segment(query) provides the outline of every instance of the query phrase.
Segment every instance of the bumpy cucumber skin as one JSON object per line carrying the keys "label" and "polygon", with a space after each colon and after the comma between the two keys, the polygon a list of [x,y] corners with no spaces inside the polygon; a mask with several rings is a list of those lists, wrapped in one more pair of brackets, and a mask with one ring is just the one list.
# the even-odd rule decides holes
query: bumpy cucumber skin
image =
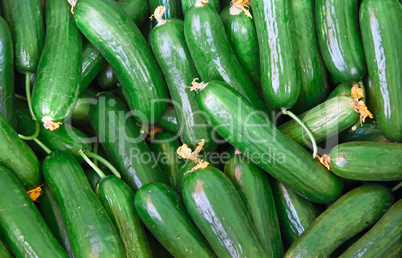
{"label": "bumpy cucumber skin", "polygon": [[82,46],[81,35],[70,12],[70,7],[67,1],[51,0],[46,1],[46,22],[47,26],[45,43],[36,74],[32,97],[32,103],[34,115],[40,122],[45,117],[50,117],[54,122],[63,121],[70,116],[74,108],[79,92],[82,56]]}
{"label": "bumpy cucumber skin", "polygon": [[283,236],[286,242],[289,246],[302,234],[315,219],[319,215],[315,206],[315,205],[302,197],[298,195],[278,181],[274,180],[271,183],[275,202],[277,209],[278,216],[282,231]]}
{"label": "bumpy cucumber skin", "polygon": [[59,244],[50,231],[41,215],[21,184],[11,171],[5,168],[0,166],[0,218],[0,232],[10,247],[14,255],[18,257],[68,257],[64,250]]}
{"label": "bumpy cucumber skin", "polygon": [[165,182],[165,176],[157,164],[152,152],[141,136],[138,128],[125,105],[121,100],[111,94],[106,93],[99,96],[98,101],[91,107],[89,119],[92,127],[96,133],[98,139],[110,160],[116,167],[121,174],[122,178],[130,187],[134,192],[142,186],[152,182]]}
{"label": "bumpy cucumber skin", "polygon": [[163,129],[173,133],[178,134],[180,129],[179,128],[178,122],[177,120],[177,116],[174,109],[173,108],[169,106],[166,111],[166,112],[162,117],[157,123],[158,127],[159,126]]}
{"label": "bumpy cucumber skin", "polygon": [[114,176],[109,176],[102,179],[101,180],[97,189],[97,195],[106,210],[121,238],[125,251],[127,257],[151,257],[151,252],[149,244],[145,234],[144,228],[138,216],[134,206],[134,194],[128,185],[126,184],[120,179]]}
{"label": "bumpy cucumber skin", "polygon": [[301,74],[298,56],[298,52],[295,34],[294,21],[292,18],[291,0],[262,0],[260,1],[251,1],[251,5],[258,38],[260,53],[260,60],[262,88],[265,101],[276,109],[281,108],[289,108],[294,105],[298,97],[301,86]]}
{"label": "bumpy cucumber skin", "polygon": [[80,0],[75,7],[74,18],[79,29],[93,45],[99,49],[102,54],[111,65],[123,89],[126,100],[135,117],[141,122],[146,124],[153,123],[161,118],[166,111],[168,94],[165,81],[161,72],[146,41],[138,28],[117,2],[105,0],[96,1],[96,3],[91,0]]}
{"label": "bumpy cucumber skin", "polygon": [[180,129],[180,138],[184,144],[188,144],[193,150],[203,138],[206,141],[202,151],[209,151],[214,150],[217,146],[214,140],[212,128],[205,120],[200,111],[196,102],[196,92],[190,89],[192,80],[200,77],[192,59],[184,37],[184,25],[183,21],[174,18],[165,20],[165,23],[157,25],[152,31],[151,36],[151,46],[156,59],[164,75],[167,82],[173,106],[176,112]]}
{"label": "bumpy cucumber skin", "polygon": [[13,0],[4,0],[2,2],[5,14],[5,19],[9,25],[13,39],[14,44],[15,64],[17,70],[21,73],[35,73],[42,53],[45,31],[40,0],[21,0],[17,1]]}
{"label": "bumpy cucumber skin", "polygon": [[317,0],[315,4],[317,32],[321,51],[326,66],[336,81],[343,82],[351,82],[358,81],[363,78],[367,70],[364,54],[362,42],[359,29],[358,10],[360,1],[356,0]]}
{"label": "bumpy cucumber skin", "polygon": [[236,57],[232,49],[221,20],[217,12],[209,4],[205,4],[199,7],[195,6],[190,9],[185,19],[184,29],[186,41],[195,65],[202,79],[206,83],[213,80],[220,80],[226,82],[251,102],[260,110],[266,111],[267,107],[257,93],[254,86],[241,66]]}
{"label": "bumpy cucumber skin", "polygon": [[292,9],[294,17],[296,41],[298,46],[299,60],[302,81],[301,88],[298,98],[293,108],[297,113],[301,113],[321,103],[327,95],[329,90],[327,78],[327,71],[320,51],[315,21],[315,0],[292,0]]}
{"label": "bumpy cucumber skin", "polygon": [[292,245],[288,250],[284,257],[299,257],[308,255],[314,257],[327,257],[346,240],[373,224],[389,207],[392,203],[393,197],[392,192],[386,187],[379,185],[364,185],[350,191],[340,198],[328,208],[319,216],[316,219]]}
{"label": "bumpy cucumber skin", "polygon": [[14,63],[13,44],[11,34],[8,25],[4,19],[0,17],[0,113],[11,125],[15,127],[14,106]]}
{"label": "bumpy cucumber skin", "polygon": [[252,221],[241,198],[236,189],[228,177],[218,169],[212,167],[208,167],[191,173],[185,179],[182,193],[184,202],[189,214],[197,226],[206,238],[218,257],[265,257],[269,255],[260,241]]}
{"label": "bumpy cucumber skin", "polygon": [[235,154],[228,162],[225,166],[224,172],[229,178],[237,189],[256,228],[257,232],[264,247],[268,250],[269,256],[274,257],[281,257],[284,253],[279,225],[278,217],[275,205],[273,194],[267,174],[254,164],[249,162],[245,156],[241,154]]}
{"label": "bumpy cucumber skin", "polygon": [[375,100],[374,116],[385,136],[391,140],[402,141],[402,65],[400,61],[402,58],[402,49],[399,44],[402,40],[402,5],[396,0],[388,0],[380,1],[364,0],[361,5],[360,10],[360,23],[364,49],[366,57],[370,78],[372,82],[374,90],[372,93]]}
{"label": "bumpy cucumber skin", "polygon": [[[350,257],[391,257],[387,255],[388,251],[394,247],[402,245],[402,200],[399,200],[390,208],[368,232],[350,247],[340,256],[341,258]],[[400,256],[402,253],[399,253],[399,258]]]}
{"label": "bumpy cucumber skin", "polygon": [[[184,16],[186,16],[191,8],[192,8],[197,1],[195,0],[181,0],[182,8],[182,9]],[[220,0],[209,0],[208,3],[209,4],[216,10],[216,12],[220,13],[221,9],[220,4]]]}
{"label": "bumpy cucumber skin", "polygon": [[124,257],[124,250],[119,236],[105,210],[93,191],[92,190],[79,163],[70,155],[59,151],[55,151],[48,155],[43,163],[43,172],[46,182],[54,194],[62,212],[64,220],[74,254],[78,257]]}
{"label": "bumpy cucumber skin", "polygon": [[110,64],[107,64],[100,72],[97,76],[97,81],[100,87],[105,90],[114,90],[116,87],[117,89],[118,80],[114,72],[112,66],[111,68]]}
{"label": "bumpy cucumber skin", "polygon": [[400,158],[402,155],[402,143],[386,143],[364,142],[350,142],[338,145],[331,150],[330,157],[331,169],[337,176],[348,179],[366,181],[385,181],[402,180],[402,164]]}
{"label": "bumpy cucumber skin", "polygon": [[134,203],[139,216],[143,222],[151,232],[166,249],[175,257],[214,257],[213,251],[199,230],[191,219],[180,197],[173,189],[162,183],[151,183],[141,188],[135,195]]}

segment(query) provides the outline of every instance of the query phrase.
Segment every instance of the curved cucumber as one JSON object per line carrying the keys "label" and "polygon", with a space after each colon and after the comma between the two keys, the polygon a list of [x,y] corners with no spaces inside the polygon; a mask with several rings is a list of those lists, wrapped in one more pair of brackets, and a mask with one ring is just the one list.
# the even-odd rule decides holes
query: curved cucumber
{"label": "curved cucumber", "polygon": [[251,217],[261,241],[263,245],[268,251],[270,257],[280,257],[284,254],[277,213],[273,196],[269,180],[267,174],[254,164],[249,162],[245,156],[241,154],[235,154],[228,162],[225,166],[224,171],[236,188],[240,195],[245,205],[247,210]]}
{"label": "curved cucumber", "polygon": [[366,57],[370,78],[372,82],[374,91],[372,93],[375,100],[374,116],[384,134],[388,139],[398,141],[402,140],[402,65],[400,61],[402,58],[402,49],[399,44],[402,40],[402,8],[400,3],[396,0],[386,0],[380,1],[364,0],[361,5],[360,10],[360,23],[363,41],[364,50]]}
{"label": "curved cucumber", "polygon": [[102,179],[101,180],[97,189],[97,195],[107,212],[119,234],[124,246],[126,257],[151,257],[151,252],[148,241],[145,234],[145,231],[138,216],[134,206],[134,194],[128,185],[126,184],[120,179],[114,176],[109,176]]}
{"label": "curved cucumber", "polygon": [[360,1],[356,0],[317,0],[315,4],[317,32],[322,55],[327,68],[332,75],[334,79],[340,82],[351,82],[358,81],[363,78],[367,70],[366,65],[361,37],[359,30],[358,10]]}
{"label": "curved cucumber", "polygon": [[195,172],[189,173],[184,182],[182,195],[186,208],[192,219],[203,234],[219,258],[220,257],[265,257],[269,255],[261,243],[258,236],[254,225],[238,192],[228,177],[218,169],[211,167],[197,170]]}
{"label": "curved cucumber", "polygon": [[[80,30],[93,45],[97,47],[112,67],[123,89],[125,97],[129,106],[137,120],[144,124],[153,123],[161,118],[165,112],[167,107],[166,100],[168,96],[165,82],[161,72],[154,58],[150,49],[140,31],[117,2],[105,0],[95,1],[89,0],[80,0],[75,7],[74,12],[74,18],[77,25]],[[109,39],[113,36],[113,40]]]}
{"label": "curved cucumber", "polygon": [[21,73],[35,73],[42,53],[45,31],[42,14],[41,4],[40,0],[22,0],[18,1],[12,0],[3,0],[2,2],[4,9],[5,19],[9,25],[13,39],[14,45],[15,65],[17,70]]}
{"label": "curved cucumber", "polygon": [[203,236],[189,216],[183,203],[179,196],[173,189],[162,183],[151,183],[141,188],[135,195],[134,203],[139,216],[143,222],[151,232],[166,249],[175,257],[213,257],[214,253]]}
{"label": "curved cucumber", "polygon": [[46,22],[47,26],[45,43],[36,74],[32,97],[32,105],[34,114],[38,120],[43,122],[46,129],[53,130],[59,128],[57,122],[62,122],[71,115],[79,93],[82,56],[82,48],[81,35],[78,30],[70,13],[70,7],[67,1],[51,0],[46,1]]}
{"label": "curved cucumber", "polygon": [[282,133],[269,121],[267,117],[257,110],[243,97],[223,82],[214,81],[209,83],[208,86],[199,92],[198,101],[200,108],[209,119],[209,121],[220,136],[252,160],[251,161],[276,178],[307,198],[315,202],[324,203],[330,202],[338,197],[342,190],[342,185],[339,179],[323,167],[318,161],[313,159],[309,153],[294,141]]}
{"label": "curved cucumber", "polygon": [[[306,255],[310,257],[327,257],[339,246],[348,239],[374,223],[389,207],[392,203],[393,197],[392,192],[386,187],[379,185],[363,185],[347,193],[336,201],[319,216],[316,219],[292,245],[288,250],[284,257],[297,257]],[[327,236],[331,236],[329,239]]]}
{"label": "curved cucumber", "polygon": [[124,250],[119,236],[105,210],[93,191],[90,186],[80,165],[72,156],[59,151],[55,151],[48,155],[43,163],[43,172],[46,182],[54,194],[57,201],[60,207],[74,254],[78,257],[124,257]]}
{"label": "curved cucumber", "polygon": [[350,142],[338,145],[331,150],[330,157],[331,169],[337,176],[349,179],[365,181],[385,181],[402,180],[402,164],[400,161],[400,157],[402,157],[402,143],[386,143],[364,142]]}
{"label": "curved cucumber", "polygon": [[179,128],[177,117],[175,110],[172,107],[168,106],[168,107],[165,114],[162,117],[156,124],[165,130],[166,130],[173,133],[178,134],[180,129]]}
{"label": "curved cucumber", "polygon": [[100,72],[97,76],[97,81],[100,87],[105,90],[112,90],[116,88],[118,83],[118,80],[114,72],[112,66],[111,68],[110,64],[107,64]]}
{"label": "curved cucumber", "polygon": [[[182,8],[182,9],[184,16],[186,16],[190,9],[195,5],[198,0],[181,0]],[[216,11],[216,12],[220,13],[220,0],[209,0],[207,1]]]}
{"label": "curved cucumber", "polygon": [[301,74],[298,56],[298,52],[295,34],[294,20],[292,18],[291,0],[263,0],[259,1],[251,1],[251,5],[259,43],[262,88],[264,95],[265,101],[276,109],[281,108],[289,108],[294,105],[298,97],[301,86]]}
{"label": "curved cucumber", "polygon": [[195,148],[202,139],[205,139],[204,151],[209,151],[215,149],[217,145],[214,141],[213,134],[213,130],[203,117],[196,102],[196,92],[190,90],[192,81],[199,76],[195,67],[184,37],[184,22],[177,19],[169,19],[160,23],[152,30],[151,37],[151,46],[156,59],[164,75],[167,82],[173,106],[176,112],[180,130],[180,138],[182,142],[188,144],[191,148]]}
{"label": "curved cucumber", "polygon": [[0,233],[10,247],[14,255],[18,257],[68,257],[64,250],[59,244],[50,231],[41,215],[17,178],[6,168],[0,166]]}

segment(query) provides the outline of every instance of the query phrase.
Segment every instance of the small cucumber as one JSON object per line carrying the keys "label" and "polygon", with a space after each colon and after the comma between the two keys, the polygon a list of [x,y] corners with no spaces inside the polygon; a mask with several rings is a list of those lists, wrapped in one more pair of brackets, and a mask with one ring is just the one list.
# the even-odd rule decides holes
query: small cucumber
{"label": "small cucumber", "polygon": [[157,123],[157,125],[161,127],[163,129],[173,133],[178,134],[179,132],[179,127],[177,118],[176,113],[173,107],[168,106],[167,111]]}
{"label": "small cucumber", "polygon": [[[186,16],[190,9],[195,5],[198,0],[181,0],[182,8],[182,9],[184,16]],[[212,6],[216,11],[216,12],[220,13],[221,8],[220,7],[220,0],[209,0],[205,1],[205,0],[203,1],[206,2]]]}
{"label": "small cucumber", "polygon": [[367,70],[362,42],[359,30],[358,9],[359,11],[359,0],[317,0],[315,3],[316,21],[318,37],[321,51],[326,66],[334,79],[340,82],[353,82],[358,81],[363,78]]}
{"label": "small cucumber", "polygon": [[393,197],[392,192],[386,187],[379,185],[364,185],[350,191],[340,198],[325,210],[321,215],[316,218],[304,232],[292,245],[285,254],[285,257],[299,257],[303,256],[316,257],[327,257],[339,246],[348,239],[371,225],[387,210],[392,203]]}
{"label": "small cucumber", "polygon": [[388,143],[366,142],[349,142],[338,145],[331,150],[330,157],[331,170],[338,176],[344,178],[363,181],[385,181],[402,180],[402,164],[400,160],[402,156],[402,143]]}
{"label": "small cucumber", "polygon": [[18,257],[68,257],[63,249],[54,237],[39,212],[21,184],[11,171],[0,165],[0,233],[10,247],[14,255]]}
{"label": "small cucumber", "polygon": [[134,204],[139,216],[143,222],[151,232],[166,249],[175,257],[214,257],[213,251],[199,230],[189,216],[183,203],[179,196],[173,189],[162,183],[152,183],[143,187],[135,193]]}
{"label": "small cucumber", "polygon": [[116,87],[117,89],[118,80],[114,72],[112,66],[111,68],[110,64],[107,64],[100,72],[97,76],[97,81],[100,87],[105,90],[114,90]]}
{"label": "small cucumber", "polygon": [[263,246],[259,239],[252,221],[240,196],[235,187],[227,176],[219,170],[213,167],[208,167],[203,169],[199,169],[193,172],[189,173],[184,182],[182,195],[186,208],[192,219],[205,237],[218,257],[267,257],[268,253]]}

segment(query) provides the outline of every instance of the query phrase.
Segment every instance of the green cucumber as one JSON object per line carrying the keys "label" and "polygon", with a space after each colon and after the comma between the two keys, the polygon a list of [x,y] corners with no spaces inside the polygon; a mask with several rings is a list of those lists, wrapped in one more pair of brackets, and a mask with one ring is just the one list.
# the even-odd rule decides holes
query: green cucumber
{"label": "green cucumber", "polygon": [[391,140],[402,141],[402,65],[400,61],[402,58],[402,49],[399,44],[402,40],[402,8],[400,3],[396,0],[386,0],[380,1],[364,0],[361,5],[360,10],[360,21],[364,50],[366,58],[370,77],[374,90],[371,94],[373,94],[375,104],[374,115],[384,135]]}
{"label": "green cucumber", "polygon": [[21,0],[17,1],[13,0],[2,0],[5,15],[5,19],[9,25],[14,44],[15,65],[17,70],[21,73],[35,73],[42,53],[45,31],[40,0]]}
{"label": "green cucumber", "polygon": [[83,46],[81,72],[80,93],[80,95],[87,89],[90,84],[101,71],[107,64],[107,62],[102,55],[98,49],[93,45],[90,42],[86,41]]}
{"label": "green cucumber", "polygon": [[231,47],[221,20],[218,14],[210,4],[203,4],[191,8],[185,18],[184,29],[186,41],[195,65],[203,81],[208,82],[214,80],[220,80],[226,82],[256,106],[260,110],[266,111],[267,107],[257,93],[254,86],[241,66],[236,57]]}
{"label": "green cucumber", "polygon": [[254,225],[240,196],[235,187],[227,176],[219,170],[213,167],[209,167],[197,170],[188,174],[184,182],[182,193],[185,206],[192,219],[205,237],[218,257],[268,257],[268,252],[264,249],[265,243],[261,244]]}
{"label": "green cucumber", "polygon": [[181,167],[185,164],[184,160],[179,158],[177,154],[177,150],[181,145],[180,141],[178,140],[176,135],[170,132],[162,132],[154,137],[150,143],[150,148],[154,153],[160,167],[166,174],[169,182],[170,186],[177,191],[178,185],[178,174]]}
{"label": "green cucumber", "polygon": [[25,188],[26,190],[30,190],[36,188],[41,183],[42,179],[42,175],[40,169],[40,164],[38,159],[34,153],[24,141],[20,139],[17,133],[13,127],[7,122],[0,113],[0,165],[6,167],[12,171]]}
{"label": "green cucumber", "polygon": [[293,108],[297,113],[301,113],[316,106],[324,100],[328,93],[329,88],[327,78],[327,71],[320,52],[315,20],[315,0],[292,0],[292,8],[294,19],[296,40],[298,48],[302,82],[301,85],[301,89],[297,100]]}
{"label": "green cucumber", "polygon": [[97,195],[107,212],[119,234],[124,246],[126,257],[151,257],[151,252],[148,241],[146,237],[144,228],[135,210],[134,203],[134,194],[128,185],[126,184],[120,179],[114,176],[108,176],[101,179],[97,189]]}
{"label": "green cucumber", "polygon": [[175,257],[213,257],[214,253],[205,239],[188,214],[180,197],[173,189],[162,183],[152,183],[143,187],[135,193],[134,204],[139,216],[143,222],[159,242]]}
{"label": "green cucumber", "polygon": [[309,153],[295,142],[278,130],[269,120],[267,116],[255,109],[251,103],[225,83],[216,81],[207,83],[209,84],[198,93],[198,103],[202,112],[208,117],[211,124],[220,136],[248,157],[254,163],[270,174],[278,180],[282,182],[310,200],[321,203],[327,203],[337,198],[340,194],[342,190],[342,184],[338,178],[328,171],[316,160],[312,159]]}
{"label": "green cucumber", "polygon": [[47,26],[45,43],[36,74],[32,97],[32,106],[34,114],[39,121],[43,122],[45,129],[54,130],[58,128],[60,122],[64,122],[71,114],[79,94],[80,79],[82,55],[82,47],[81,36],[70,12],[69,2],[56,0],[48,0],[46,3],[46,22]]}
{"label": "green cucumber", "polygon": [[176,113],[173,107],[168,106],[167,111],[157,123],[157,125],[161,127],[163,129],[173,133],[178,134],[179,132],[179,127],[177,119]]}
{"label": "green cucumber", "polygon": [[238,191],[255,226],[261,242],[268,251],[270,257],[281,257],[284,253],[279,225],[278,217],[268,175],[257,166],[249,162],[245,156],[241,154],[235,154],[224,167],[224,172],[232,182]]}
{"label": "green cucumber", "polygon": [[112,66],[111,68],[110,64],[107,64],[100,72],[97,76],[97,81],[100,87],[105,90],[112,90],[116,88],[117,88],[118,80],[114,72]]}
{"label": "green cucumber", "polygon": [[361,141],[382,142],[390,142],[382,133],[377,123],[369,122],[366,121],[362,126],[353,126],[348,130],[343,133],[341,133],[340,138],[341,142]]}
{"label": "green cucumber", "polygon": [[0,165],[0,233],[11,249],[14,255],[18,257],[68,257],[63,249],[54,237],[39,212],[21,184],[11,171]]}
{"label": "green cucumber", "polygon": [[93,191],[92,190],[79,163],[70,155],[59,151],[55,151],[48,155],[43,163],[43,172],[45,180],[54,194],[63,215],[63,219],[66,225],[67,231],[75,257],[124,257],[124,250],[119,236],[105,210]]}
{"label": "green cucumber", "polygon": [[316,218],[304,232],[292,245],[285,254],[285,257],[299,257],[303,256],[316,257],[327,257],[339,246],[348,239],[371,225],[387,210],[392,203],[393,197],[392,192],[386,187],[379,185],[364,185],[350,191],[340,198],[325,210],[321,215]]}
{"label": "green cucumber", "polygon": [[[121,6],[117,2],[106,0],[95,1],[89,0],[81,0],[77,2],[74,11],[74,18],[77,25],[80,30],[93,45],[97,47],[112,67],[122,87],[129,106],[137,120],[145,124],[153,123],[161,118],[166,111],[167,105],[165,100],[168,96],[165,82],[161,72],[154,58],[150,49],[140,31]],[[113,36],[113,40],[109,39]]]}
{"label": "green cucumber", "polygon": [[258,38],[260,54],[260,63],[262,88],[265,101],[276,109],[283,108],[291,108],[295,103],[298,97],[301,87],[301,72],[298,57],[298,50],[296,41],[294,20],[292,14],[292,9],[291,0],[263,0],[259,1],[251,1],[251,5]]}
{"label": "green cucumber", "polygon": [[153,154],[141,136],[138,128],[131,114],[121,100],[109,93],[104,93],[99,96],[97,102],[91,107],[89,119],[91,125],[97,135],[98,139],[110,160],[116,167],[121,174],[122,178],[131,188],[134,192],[146,184],[153,182],[165,182],[165,177],[158,165]]}
{"label": "green cucumber", "polygon": [[321,51],[326,66],[334,79],[340,82],[353,82],[358,81],[363,78],[367,70],[364,54],[362,42],[359,30],[358,9],[359,11],[359,0],[317,0],[315,4],[317,32]]}
{"label": "green cucumber", "polygon": [[302,197],[298,195],[278,181],[274,180],[271,183],[278,215],[279,220],[282,232],[284,239],[289,246],[304,232],[315,219],[319,214],[315,205]]}
{"label": "green cucumber", "polygon": [[[181,0],[182,8],[182,9],[184,16],[186,16],[190,9],[195,5],[198,0]],[[216,11],[216,12],[220,13],[220,0],[207,0],[207,3],[211,5]]]}
{"label": "green cucumber", "polygon": [[402,157],[402,143],[388,143],[366,142],[349,142],[338,145],[331,150],[330,157],[331,169],[333,173],[340,177],[354,180],[367,181],[385,181],[402,180],[402,164],[400,161],[400,157]]}
{"label": "green cucumber", "polygon": [[[171,18],[175,18],[183,20],[183,15],[181,1],[179,0],[148,0],[148,5],[151,13],[154,13],[155,9],[159,6],[163,6],[166,8],[164,13],[162,17],[165,19]],[[156,25],[156,21],[157,20],[153,19],[153,25]]]}
{"label": "green cucumber", "polygon": [[14,65],[13,44],[10,29],[9,31],[8,25],[4,19],[0,17],[0,114],[13,126],[15,126],[14,107]]}
{"label": "green cucumber", "polygon": [[192,59],[184,37],[184,24],[182,20],[173,19],[161,20],[156,27],[152,30],[151,37],[151,46],[156,59],[164,75],[167,82],[173,106],[175,110],[180,130],[180,138],[182,142],[188,144],[191,148],[195,148],[202,139],[205,139],[204,151],[209,151],[215,149],[217,145],[214,140],[213,130],[203,117],[196,102],[196,92],[190,90],[193,79],[199,77]]}
{"label": "green cucumber", "polygon": [[[402,200],[399,200],[390,208],[368,232],[344,252],[340,257],[392,257],[389,252],[395,247],[400,249],[402,245]],[[401,257],[402,252],[399,252],[398,256],[394,257]]]}
{"label": "green cucumber", "polygon": [[[352,97],[342,96],[336,96],[305,112],[299,116],[300,120],[309,128],[317,143],[322,142],[330,137],[335,135],[344,130],[351,127],[359,121],[359,113],[355,111],[353,104],[356,102]],[[295,120],[291,120],[278,127],[282,132],[296,142],[304,147],[310,146],[311,142],[305,130]]]}

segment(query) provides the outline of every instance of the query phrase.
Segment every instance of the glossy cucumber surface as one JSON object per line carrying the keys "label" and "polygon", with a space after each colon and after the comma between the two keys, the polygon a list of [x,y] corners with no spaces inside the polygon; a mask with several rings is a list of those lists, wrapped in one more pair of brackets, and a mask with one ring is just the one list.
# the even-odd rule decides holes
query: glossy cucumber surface
{"label": "glossy cucumber surface", "polygon": [[[196,4],[197,0],[181,0],[183,14],[186,16],[190,9]],[[210,4],[219,14],[221,9],[220,4],[220,0],[208,0],[208,4]]]}

